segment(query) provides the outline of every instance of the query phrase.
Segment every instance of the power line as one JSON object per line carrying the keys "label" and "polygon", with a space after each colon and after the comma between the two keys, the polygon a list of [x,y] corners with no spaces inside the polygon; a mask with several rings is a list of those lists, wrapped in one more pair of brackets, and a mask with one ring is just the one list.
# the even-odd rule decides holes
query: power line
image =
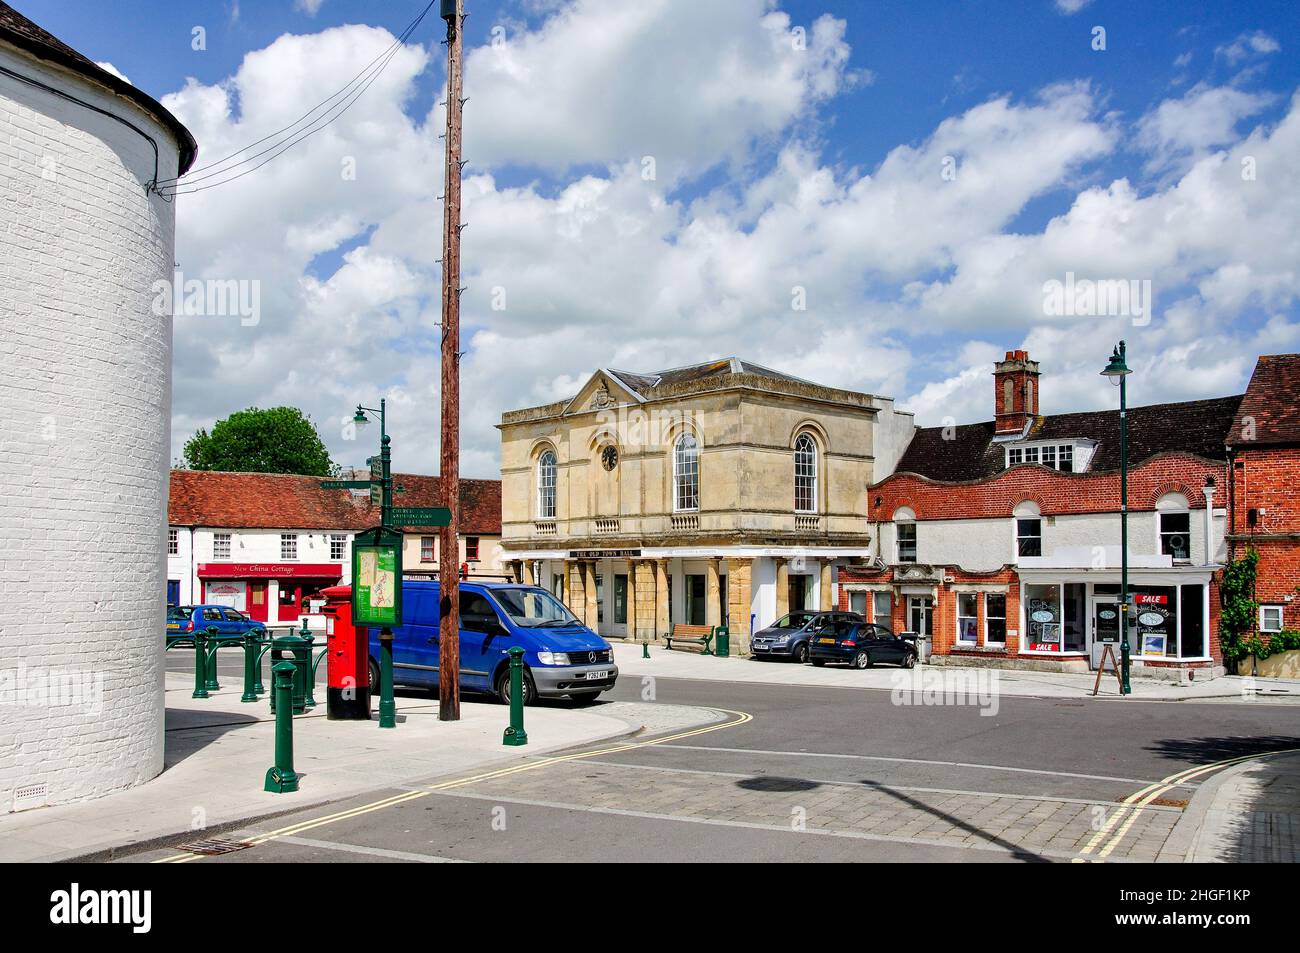
{"label": "power line", "polygon": [[[437,0],[431,0],[390,46],[339,90],[318,104],[294,122],[264,137],[219,161],[190,172],[182,181],[179,177],[163,180],[162,187],[168,197],[180,194],[190,194],[232,182],[262,167],[289,149],[309,138],[341,117],[383,72],[421,23]],[[263,143],[287,133],[288,137],[260,151],[222,169],[232,159]],[[329,107],[323,115],[302,128],[295,128],[340,96],[347,96],[344,101]],[[230,177],[201,186],[195,184],[231,173]],[[236,172],[242,166],[255,161],[263,156],[268,157],[249,168]],[[362,85],[354,90],[354,86],[363,80]]]}

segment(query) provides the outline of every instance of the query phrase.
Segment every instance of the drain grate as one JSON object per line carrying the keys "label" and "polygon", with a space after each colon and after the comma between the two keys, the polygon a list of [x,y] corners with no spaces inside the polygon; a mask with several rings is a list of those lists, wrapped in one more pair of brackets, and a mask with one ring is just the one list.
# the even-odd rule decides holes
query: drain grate
{"label": "drain grate", "polygon": [[219,838],[210,838],[179,846],[180,850],[204,856],[213,856],[231,853],[254,846],[252,842]]}

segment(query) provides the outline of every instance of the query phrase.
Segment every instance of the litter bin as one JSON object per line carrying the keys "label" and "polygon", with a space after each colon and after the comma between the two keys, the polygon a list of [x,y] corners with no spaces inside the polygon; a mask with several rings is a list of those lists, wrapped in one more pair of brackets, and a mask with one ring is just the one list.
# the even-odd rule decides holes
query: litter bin
{"label": "litter bin", "polygon": [[[272,668],[279,662],[291,662],[294,666],[292,702],[292,710],[294,714],[304,714],[307,709],[308,685],[312,675],[312,649],[314,638],[310,635],[291,634],[272,638],[271,657]],[[276,695],[274,691],[270,692],[271,712],[275,713]]]}
{"label": "litter bin", "polygon": [[729,627],[724,625],[715,627],[715,638],[714,642],[715,656],[719,658],[724,658],[729,657]]}

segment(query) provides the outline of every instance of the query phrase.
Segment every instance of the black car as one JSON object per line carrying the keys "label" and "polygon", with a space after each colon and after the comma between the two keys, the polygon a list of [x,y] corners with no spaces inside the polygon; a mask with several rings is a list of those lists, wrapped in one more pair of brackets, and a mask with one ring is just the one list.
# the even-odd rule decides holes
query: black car
{"label": "black car", "polygon": [[895,663],[905,668],[913,668],[917,661],[918,653],[915,643],[897,636],[887,626],[865,623],[838,622],[821,630],[811,642],[810,648],[812,665],[821,666],[828,662],[847,663],[856,668],[868,668],[877,662]]}
{"label": "black car", "polygon": [[840,611],[794,610],[751,637],[751,655],[756,658],[778,657],[789,658],[801,663],[808,661],[810,641],[827,626],[837,622],[861,623],[863,619],[858,613]]}

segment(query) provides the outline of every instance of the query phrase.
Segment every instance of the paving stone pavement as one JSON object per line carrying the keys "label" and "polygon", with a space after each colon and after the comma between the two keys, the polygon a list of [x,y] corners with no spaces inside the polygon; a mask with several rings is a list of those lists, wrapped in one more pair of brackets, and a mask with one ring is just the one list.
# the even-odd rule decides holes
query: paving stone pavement
{"label": "paving stone pavement", "polygon": [[[1111,818],[1120,805],[1066,799],[990,794],[850,782],[735,774],[649,766],[600,760],[584,760],[551,766],[536,772],[472,784],[448,794],[601,811],[627,812],[696,821],[752,825],[801,833],[898,839],[972,848],[997,848],[1029,858],[1072,860],[1095,836],[1098,824]],[[1106,860],[1153,861],[1181,813],[1178,807],[1152,806],[1140,811]]]}

